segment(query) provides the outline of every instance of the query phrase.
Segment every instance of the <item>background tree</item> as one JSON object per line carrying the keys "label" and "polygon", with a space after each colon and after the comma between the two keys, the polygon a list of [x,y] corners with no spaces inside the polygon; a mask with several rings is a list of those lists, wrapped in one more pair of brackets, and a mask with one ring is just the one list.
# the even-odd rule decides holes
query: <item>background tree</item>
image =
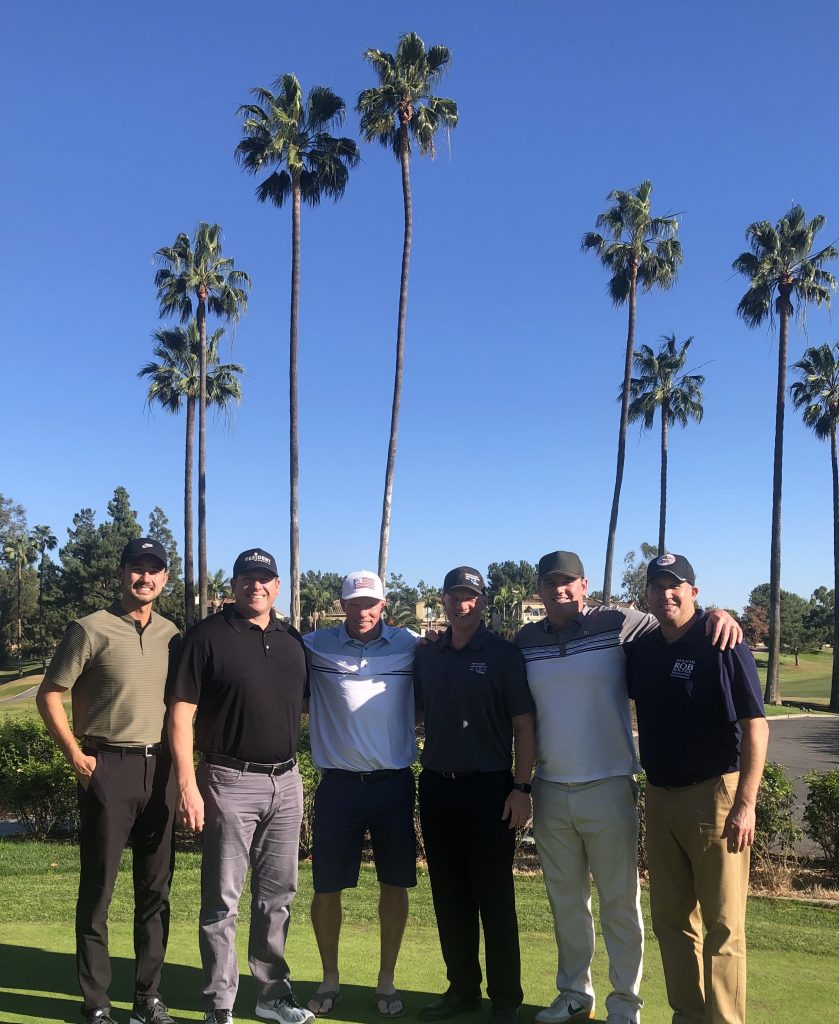
{"label": "background tree", "polygon": [[768,607],[750,604],[746,606],[740,619],[744,634],[744,640],[751,647],[763,646],[768,643],[769,630]]}
{"label": "background tree", "polygon": [[657,547],[647,542],[642,542],[638,553],[633,549],[624,556],[624,567],[621,579],[622,587],[620,599],[627,604],[631,604],[638,609],[645,612],[649,610],[646,598],[646,570],[649,563],[658,553]]}
{"label": "background tree", "polygon": [[819,644],[834,645],[835,595],[835,589],[829,589],[825,586],[820,586],[814,590],[810,598],[810,606],[807,616],[808,627],[817,639]]}
{"label": "background tree", "polygon": [[39,555],[38,582],[38,604],[39,644],[43,671],[46,672],[46,639],[44,609],[44,596],[47,571],[45,566],[49,560],[47,552],[55,549],[58,542],[50,527],[46,525],[40,524],[34,527],[30,534],[30,542]]}
{"label": "background tree", "polygon": [[19,533],[6,539],[4,553],[15,573],[16,589],[16,642],[18,666],[18,675],[23,676],[23,616],[22,599],[24,570],[36,560],[37,550],[29,536],[24,533]]}
{"label": "background tree", "polygon": [[232,597],[231,581],[226,576],[224,570],[220,569],[208,576],[208,592],[209,604],[214,614],[220,612],[224,606],[225,600]]}
{"label": "background tree", "polygon": [[738,303],[737,314],[752,328],[779,317],[779,356],[776,394],[770,567],[769,640],[767,679],[764,699],[769,704],[781,703],[779,680],[781,617],[780,605],[781,583],[781,523],[783,443],[789,320],[794,311],[792,297],[796,296],[802,316],[808,303],[829,305],[831,291],[835,286],[835,278],[822,267],[837,256],[836,249],[831,245],[813,253],[815,237],[825,222],[821,214],[808,221],[800,205],[794,205],[775,226],[765,220],[752,223],[745,231],[750,250],[740,254],[732,264],[734,270],[749,279],[749,287]]}
{"label": "background tree", "polygon": [[[804,422],[820,440],[830,439],[832,486],[834,585],[833,595],[839,590],[839,462],[837,458],[837,424],[839,420],[839,342],[832,348],[827,344],[809,348],[794,367],[800,378],[789,387],[794,407],[802,412]],[[832,642],[834,653],[831,687],[830,706],[832,710],[839,711],[839,612],[834,600]]]}
{"label": "background tree", "polygon": [[330,616],[337,601],[340,597],[342,580],[336,574],[317,572],[310,570],[301,578],[301,612],[303,619],[308,620],[308,625],[311,630],[317,629],[321,618]]}
{"label": "background tree", "polygon": [[376,49],[367,49],[363,57],[375,71],[379,85],[362,91],[357,102],[362,136],[367,142],[376,141],[392,151],[400,163],[402,183],[404,228],[396,339],[396,357],[390,431],[383,499],[379,549],[378,574],[383,581],[386,577],[403,372],[409,272],[412,241],[413,218],[410,175],[411,144],[416,144],[421,154],[435,156],[434,138],[441,125],[452,130],[458,123],[457,105],[452,99],[436,96],[433,91],[451,60],[450,49],[439,44],[426,49],[423,40],[415,33],[406,33],[399,39],[395,55]]}
{"label": "background tree", "polygon": [[675,216],[655,217],[651,215],[651,181],[643,181],[632,191],[614,190],[606,197],[615,204],[598,215],[595,225],[598,230],[584,234],[581,245],[583,251],[594,251],[611,275],[608,285],[610,297],[616,306],[626,303],[628,307],[628,325],[623,384],[621,388],[621,408],[614,493],[611,508],[604,574],[603,594],[610,594],[616,530],[624,467],[632,362],[635,340],[637,291],[650,292],[653,288],[668,289],[673,285],[683,258],[681,245],[677,238],[678,222]]}
{"label": "background tree", "polygon": [[155,604],[155,610],[175,623],[182,632],[186,627],[184,585],[182,574],[182,563],[175,538],[170,528],[168,518],[162,508],[156,505],[149,515],[147,535],[162,544],[168,555],[168,582]]}
{"label": "background tree", "polygon": [[521,592],[523,600],[537,594],[538,584],[538,574],[537,567],[525,560],[516,561],[508,560],[503,562],[493,562],[488,565],[486,577],[488,595],[490,599],[505,585]]}
{"label": "background tree", "polygon": [[261,87],[251,90],[257,102],[241,106],[238,111],[244,118],[242,127],[243,137],[235,151],[236,159],[247,172],[255,174],[274,168],[256,189],[257,200],[281,207],[290,200],[292,208],[292,261],[289,360],[290,528],[290,618],[295,629],[300,627],[299,533],[298,497],[299,481],[298,394],[298,326],[300,275],[300,226],[301,202],[314,207],[325,197],[337,201],[344,194],[350,170],[359,160],[358,147],[352,139],[333,137],[329,131],[342,125],[345,115],[345,102],[327,87],[313,87],[304,100],[299,82],[293,74],[284,74],[273,82],[274,93]]}
{"label": "background tree", "polygon": [[207,318],[207,312],[234,324],[246,310],[251,279],[245,271],[235,269],[234,260],[222,255],[222,236],[220,225],[202,222],[197,225],[192,240],[184,233],[177,235],[173,245],[159,249],[154,255],[159,266],[154,278],[161,316],[178,315],[183,325],[193,317],[193,296],[196,301],[196,316],[199,338],[199,387],[198,418],[199,422],[198,517],[199,613],[202,619],[207,613],[206,500]]}
{"label": "background tree", "polygon": [[[137,372],[140,378],[149,378],[147,405],[158,404],[174,415],[186,406],[186,425],[184,471],[184,576],[183,592],[184,614],[176,616],[189,628],[195,620],[195,593],[193,563],[193,477],[195,408],[200,399],[200,359],[201,343],[197,320],[192,320],[187,327],[160,328],[153,333],[155,344],[153,354],[157,362],[149,361]],[[232,405],[241,401],[241,386],[238,376],[244,372],[244,367],[235,363],[219,364],[218,347],[225,328],[218,328],[206,341],[206,404],[229,416]],[[170,584],[174,575],[170,569]]]}
{"label": "background tree", "polygon": [[659,515],[658,554],[665,553],[668,456],[668,429],[676,425],[685,427],[690,419],[700,423],[703,415],[702,392],[705,376],[682,373],[688,349],[694,338],[689,337],[678,349],[675,334],[662,337],[658,353],[654,353],[650,346],[644,345],[634,353],[633,362],[639,376],[631,378],[629,387],[630,399],[628,414],[628,422],[642,421],[644,429],[652,430],[656,412],[660,411],[661,427],[660,509]]}

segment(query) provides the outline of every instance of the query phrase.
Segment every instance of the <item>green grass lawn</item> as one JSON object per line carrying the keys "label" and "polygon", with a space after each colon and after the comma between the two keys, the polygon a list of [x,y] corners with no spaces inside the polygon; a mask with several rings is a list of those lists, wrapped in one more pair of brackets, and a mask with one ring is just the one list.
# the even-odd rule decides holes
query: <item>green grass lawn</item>
{"label": "green grass lawn", "polygon": [[[74,846],[0,842],[0,875],[4,899],[0,903],[0,1023],[5,1024],[48,1024],[79,1019],[73,956],[73,911],[77,874],[77,853]],[[770,1024],[788,1019],[792,1005],[796,1024],[823,1024],[836,1019],[837,995],[836,911],[814,905],[755,898],[749,901],[749,1013],[751,1021]],[[333,1017],[340,1022],[372,1022],[377,1020],[372,999],[378,956],[375,879],[372,870],[364,868],[359,888],[346,894],[341,953],[344,998]],[[200,976],[196,929],[200,864],[195,854],[181,854],[174,883],[169,954],[163,980],[163,993],[178,1020],[200,1020]],[[550,914],[540,875],[517,877],[525,1001],[522,1024],[554,996],[555,950]],[[396,981],[405,995],[410,1016],[446,986],[436,933],[427,876],[424,872],[411,898],[411,912]],[[132,987],[130,875],[126,856],[112,907],[110,940],[114,972],[112,991],[118,1021],[126,1021]],[[311,887],[310,865],[303,863],[288,948],[298,998],[306,999],[320,979],[318,956],[308,916]],[[643,1024],[669,1024],[671,1013],[665,999],[657,943],[648,930],[644,986]],[[246,923],[250,912],[243,899],[238,944],[243,976],[237,1007],[237,1020],[252,1020],[255,995],[246,962]],[[608,991],[607,967],[600,935],[593,973],[601,1004]],[[644,915],[648,921],[648,900],[643,892]],[[476,1013],[465,1024],[480,1020]]]}
{"label": "green grass lawn", "polygon": [[[780,669],[780,689],[782,699],[799,700],[827,705],[829,701],[833,658],[832,651],[824,650],[817,653],[806,653],[799,656],[799,665],[795,666],[795,658],[791,655],[782,655]],[[766,684],[767,656],[765,652],[757,652],[755,659],[762,685]],[[793,709],[788,708],[779,709],[770,708],[768,714],[789,714]]]}

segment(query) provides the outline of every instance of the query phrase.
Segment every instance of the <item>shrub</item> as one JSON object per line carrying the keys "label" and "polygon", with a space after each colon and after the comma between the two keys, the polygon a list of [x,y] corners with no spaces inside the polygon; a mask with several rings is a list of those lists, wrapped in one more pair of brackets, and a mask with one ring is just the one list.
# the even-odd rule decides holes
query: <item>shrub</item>
{"label": "shrub", "polygon": [[77,787],[74,773],[39,720],[29,719],[10,719],[0,724],[0,813],[19,821],[28,837],[43,840],[56,833],[76,833],[78,828]]}
{"label": "shrub", "polygon": [[808,795],[804,813],[804,818],[809,836],[821,847],[825,857],[834,871],[839,872],[839,768],[824,772],[816,771],[809,772],[805,777],[808,787]]}
{"label": "shrub", "polygon": [[765,765],[756,801],[756,826],[754,846],[754,855],[765,859],[771,851],[787,856],[794,852],[794,846],[804,835],[794,818],[795,794],[794,785],[780,764],[768,761]]}

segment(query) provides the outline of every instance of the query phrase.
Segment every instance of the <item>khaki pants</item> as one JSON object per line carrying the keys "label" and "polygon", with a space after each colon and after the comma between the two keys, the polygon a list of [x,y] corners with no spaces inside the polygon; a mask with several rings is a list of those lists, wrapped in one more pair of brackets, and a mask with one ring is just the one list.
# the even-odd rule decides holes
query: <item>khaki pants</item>
{"label": "khaki pants", "polygon": [[692,786],[669,789],[648,784],[646,794],[647,850],[650,878],[652,928],[659,941],[669,1002],[673,1010],[673,1024],[742,1024],[745,1020],[746,978],[745,914],[749,869],[749,851],[732,855],[720,836],[737,788],[739,773],[729,773]]}

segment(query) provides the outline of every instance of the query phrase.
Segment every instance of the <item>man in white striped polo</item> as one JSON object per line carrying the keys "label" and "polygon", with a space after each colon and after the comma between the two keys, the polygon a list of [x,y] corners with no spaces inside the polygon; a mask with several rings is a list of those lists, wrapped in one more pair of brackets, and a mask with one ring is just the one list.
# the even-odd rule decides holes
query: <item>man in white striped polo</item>
{"label": "man in white striped polo", "polygon": [[369,828],[380,889],[381,960],[374,998],[379,1016],[398,1017],[406,1011],[394,984],[395,969],[408,912],[407,889],[416,885],[416,842],[413,819],[415,784],[410,766],[416,757],[413,665],[417,634],[405,628],[392,627],[381,619],[385,604],[382,580],[370,570],[351,572],[343,582],[341,604],[347,620],[340,626],[316,630],[303,637],[309,658],[310,684],[309,712],[312,758],[323,774],[315,795],[313,835],[313,898],[311,914],[323,966],[323,980],[308,1006],[317,1016],[329,1016],[341,996],[338,961],[342,890],[357,886],[364,834]]}

